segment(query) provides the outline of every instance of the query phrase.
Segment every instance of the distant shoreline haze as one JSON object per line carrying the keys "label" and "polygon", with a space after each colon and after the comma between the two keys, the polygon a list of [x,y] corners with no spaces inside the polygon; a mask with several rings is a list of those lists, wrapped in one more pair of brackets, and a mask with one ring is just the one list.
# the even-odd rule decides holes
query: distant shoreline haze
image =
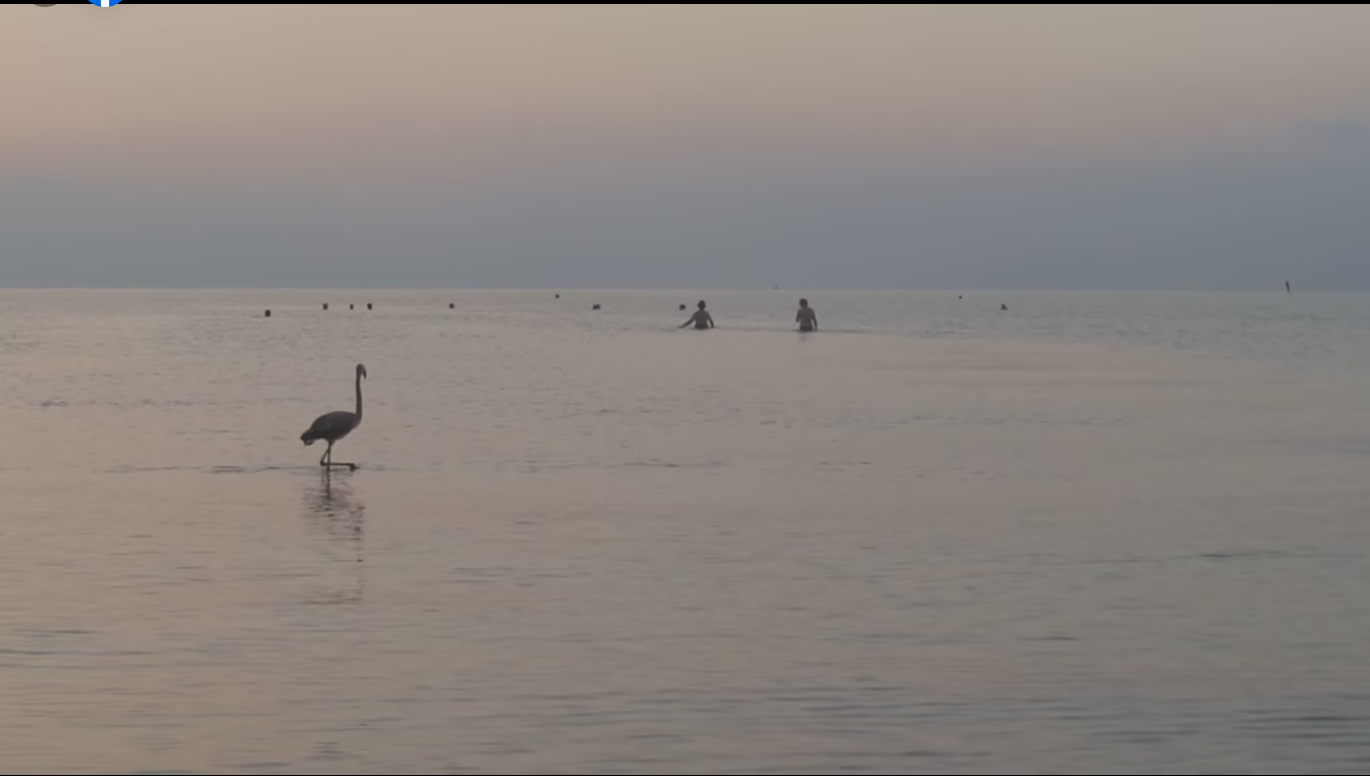
{"label": "distant shoreline haze", "polygon": [[1370,6],[887,6],[871,5],[607,6],[346,5],[329,7],[125,4],[117,8],[0,6],[0,70],[27,74],[0,88],[0,285],[18,287],[170,287],[768,288],[1236,290],[1370,289],[1370,46]]}

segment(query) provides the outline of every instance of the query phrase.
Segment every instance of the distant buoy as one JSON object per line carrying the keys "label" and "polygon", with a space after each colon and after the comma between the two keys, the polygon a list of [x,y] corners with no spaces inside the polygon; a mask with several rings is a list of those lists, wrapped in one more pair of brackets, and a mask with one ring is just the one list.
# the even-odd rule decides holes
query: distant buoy
{"label": "distant buoy", "polygon": [[449,303],[449,309],[453,309],[455,308],[455,304],[453,303]]}
{"label": "distant buoy", "polygon": [[271,317],[272,313],[270,309],[266,309],[268,310],[265,310],[264,317]]}
{"label": "distant buoy", "polygon": [[1001,304],[1001,311],[1007,311],[1008,309],[1006,304]]}
{"label": "distant buoy", "polygon": [[372,303],[367,302],[367,309],[369,310],[373,309],[373,307]]}
{"label": "distant buoy", "polygon": [[599,310],[601,309],[601,305],[597,303],[595,304],[594,304],[592,309],[595,310]]}
{"label": "distant buoy", "polygon": [[686,310],[687,308],[686,304],[682,303],[681,302],[678,309],[682,311]]}
{"label": "distant buoy", "polygon": [[349,304],[349,309],[355,309],[355,304],[353,303],[354,304]]}
{"label": "distant buoy", "polygon": [[327,303],[323,303],[322,308],[323,310],[327,311],[329,308],[329,304]]}
{"label": "distant buoy", "polygon": [[555,298],[558,299],[560,298],[560,294],[558,292],[556,295],[555,293]]}

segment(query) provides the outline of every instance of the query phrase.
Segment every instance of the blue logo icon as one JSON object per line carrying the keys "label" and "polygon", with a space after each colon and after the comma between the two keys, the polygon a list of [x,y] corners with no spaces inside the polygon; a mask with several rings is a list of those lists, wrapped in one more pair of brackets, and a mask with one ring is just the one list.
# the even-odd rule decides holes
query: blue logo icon
{"label": "blue logo icon", "polygon": [[102,7],[110,7],[118,4],[122,0],[90,0],[91,3]]}

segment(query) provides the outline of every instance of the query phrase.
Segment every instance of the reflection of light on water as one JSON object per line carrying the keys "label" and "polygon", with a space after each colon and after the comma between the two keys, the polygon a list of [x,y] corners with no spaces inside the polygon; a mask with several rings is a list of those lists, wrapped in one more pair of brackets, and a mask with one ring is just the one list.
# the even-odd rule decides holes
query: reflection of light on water
{"label": "reflection of light on water", "polygon": [[357,500],[347,482],[336,480],[330,472],[324,469],[317,484],[306,489],[304,519],[328,537],[323,546],[332,563],[347,563],[353,570],[351,584],[310,597],[308,602],[320,604],[353,604],[361,602],[364,590],[364,578],[362,573],[365,506]]}

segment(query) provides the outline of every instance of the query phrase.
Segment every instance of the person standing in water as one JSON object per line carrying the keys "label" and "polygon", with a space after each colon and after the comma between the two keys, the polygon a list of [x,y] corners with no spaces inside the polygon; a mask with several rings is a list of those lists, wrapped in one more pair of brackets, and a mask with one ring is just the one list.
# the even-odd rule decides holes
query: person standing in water
{"label": "person standing in water", "polygon": [[799,309],[796,315],[796,320],[799,324],[799,330],[802,332],[811,332],[817,330],[817,325],[816,312],[809,306],[807,298],[799,300]]}
{"label": "person standing in water", "polygon": [[678,328],[685,328],[693,323],[695,328],[699,330],[709,329],[714,327],[714,322],[709,312],[705,309],[707,304],[701,299],[698,303],[698,309],[693,316]]}

